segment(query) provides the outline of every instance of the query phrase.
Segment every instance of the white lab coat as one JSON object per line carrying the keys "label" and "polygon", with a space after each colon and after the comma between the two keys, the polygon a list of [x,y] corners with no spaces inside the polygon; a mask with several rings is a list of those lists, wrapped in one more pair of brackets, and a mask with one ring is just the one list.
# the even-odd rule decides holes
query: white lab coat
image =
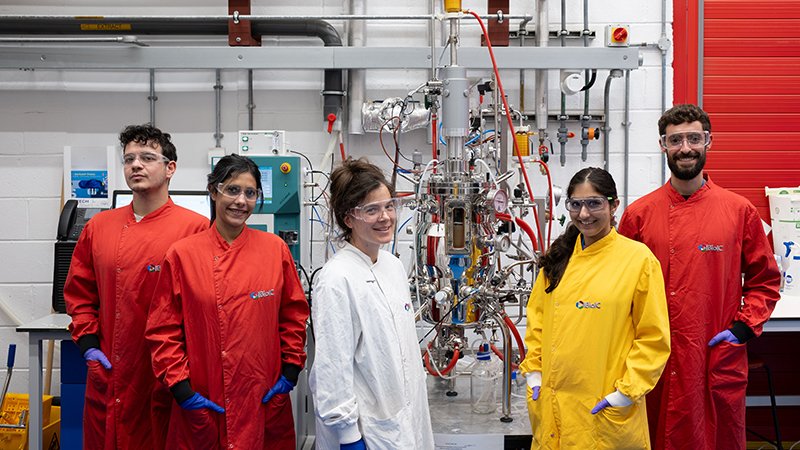
{"label": "white lab coat", "polygon": [[407,277],[402,263],[387,251],[380,251],[377,262],[373,264],[368,256],[348,243],[325,265],[314,281],[312,312],[316,349],[316,356],[310,371],[309,383],[314,399],[316,415],[316,450],[339,450],[340,443],[354,442],[362,435],[368,449],[432,450],[434,446],[424,373],[422,365]]}

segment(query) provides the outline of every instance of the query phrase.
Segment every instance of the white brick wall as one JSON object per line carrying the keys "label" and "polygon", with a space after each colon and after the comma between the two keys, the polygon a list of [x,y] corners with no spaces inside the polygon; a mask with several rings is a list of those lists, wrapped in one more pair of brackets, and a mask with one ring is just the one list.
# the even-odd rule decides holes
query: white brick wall
{"label": "white brick wall", "polygon": [[[61,193],[63,146],[116,145],[116,135],[124,125],[149,121],[148,89],[149,77],[146,71],[105,72],[0,70],[0,209],[5,214],[0,226],[0,352],[2,362],[8,343],[18,343],[16,371],[12,381],[12,392],[27,391],[27,337],[14,332],[14,316],[23,323],[49,313],[52,275],[52,250]],[[171,185],[175,189],[202,189],[207,171],[207,150],[214,146],[214,71],[158,71],[156,77],[156,120],[159,127],[172,134],[179,153],[178,171]],[[255,129],[285,129],[291,148],[305,153],[318,165],[329,140],[322,130],[321,71],[262,71],[255,71]],[[660,52],[643,48],[644,66],[631,73],[630,201],[660,185],[660,158],[656,142],[656,124],[661,108]],[[85,2],[34,0],[23,6],[1,6],[0,14],[225,14],[225,6],[214,0],[146,0],[133,7],[87,7]],[[606,0],[590,2],[590,28],[598,33],[591,45],[601,47],[606,23],[629,23],[632,27],[632,43],[655,43],[660,36],[661,2],[656,0],[637,1]],[[237,130],[247,127],[246,73],[227,70],[223,72],[223,146],[231,150],[236,144]],[[370,46],[426,45],[427,23],[369,22],[367,42]],[[426,71],[385,70],[367,72],[368,99],[401,96],[426,80]],[[612,81],[610,126],[611,170],[622,193],[623,153],[623,78]],[[253,1],[254,14],[338,14],[344,12],[341,0],[273,1]],[[588,161],[581,162],[579,138],[568,143],[566,168],[559,165],[557,141],[551,163],[554,184],[565,186],[576,170],[589,165],[601,166],[602,140],[590,143]],[[398,2],[376,0],[368,2],[368,14],[427,14],[428,1]],[[388,169],[375,134],[346,137],[349,154],[366,156]],[[404,152],[419,149],[427,158],[430,147],[422,130],[400,137]],[[314,228],[314,262],[309,261],[306,246],[301,262],[308,268],[320,267],[324,252],[318,225]],[[591,113],[600,114],[603,107],[602,90],[608,71],[599,71],[596,85],[591,92]],[[582,0],[568,0],[567,29],[582,29]],[[518,104],[519,71],[501,71],[511,104]],[[476,46],[479,40],[476,24],[464,20],[462,43]],[[559,103],[556,71],[550,73],[550,110],[556,113]],[[511,1],[512,14],[534,14],[534,1]],[[559,2],[550,1],[550,30],[560,29]],[[406,263],[410,262],[409,237],[402,230],[398,247]],[[536,169],[530,172],[535,194],[544,195],[545,182]],[[582,111],[581,96],[568,97],[568,112]],[[533,72],[527,74],[526,97],[530,106],[533,98]],[[483,10],[485,1],[464,1],[464,7]],[[668,71],[667,100],[672,99],[670,66]],[[471,76],[488,76],[488,72],[470,71]],[[557,124],[551,124],[549,131],[554,141]],[[570,40],[568,46],[581,46],[580,40]],[[579,127],[570,122],[570,130],[579,133]],[[58,378],[54,378],[54,393],[58,393]],[[277,44],[265,37],[265,45]],[[566,213],[560,205],[556,215]],[[562,230],[555,224],[554,236]],[[333,22],[342,31],[341,22]],[[669,4],[668,19],[673,15]]]}

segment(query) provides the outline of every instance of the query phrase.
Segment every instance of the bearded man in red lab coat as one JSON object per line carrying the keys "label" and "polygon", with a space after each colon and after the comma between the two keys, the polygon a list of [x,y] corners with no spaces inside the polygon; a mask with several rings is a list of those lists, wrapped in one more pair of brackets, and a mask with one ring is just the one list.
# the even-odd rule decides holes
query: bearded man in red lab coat
{"label": "bearded man in red lab coat", "polygon": [[133,200],[130,205],[98,213],[88,222],[76,245],[64,291],[67,310],[72,319],[70,330],[88,365],[84,414],[83,449],[163,449],[172,401],[171,393],[155,379],[144,337],[144,330],[149,306],[167,248],[175,241],[209,228],[209,220],[196,213],[175,205],[168,195],[169,182],[176,170],[177,153],[169,135],[148,124],[126,127],[119,136],[123,151],[122,159],[126,183],[133,192]]}
{"label": "bearded man in red lab coat", "polygon": [[660,144],[671,172],[670,180],[662,187],[631,204],[622,216],[618,230],[622,234],[645,243],[660,261],[665,282],[670,320],[672,352],[658,385],[647,397],[651,441],[655,450],[669,449],[726,450],[745,449],[745,394],[748,368],[745,342],[760,334],[778,299],[780,275],[756,208],[744,198],[715,184],[703,171],[707,153],[712,143],[711,125],[708,115],[695,105],[677,105],[663,114],[659,121]]}

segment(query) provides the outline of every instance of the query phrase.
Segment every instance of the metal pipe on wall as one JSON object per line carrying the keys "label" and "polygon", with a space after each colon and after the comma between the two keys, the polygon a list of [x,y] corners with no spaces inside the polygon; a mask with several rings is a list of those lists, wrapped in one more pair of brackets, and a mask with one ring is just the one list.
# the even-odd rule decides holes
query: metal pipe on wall
{"label": "metal pipe on wall", "polygon": [[[349,134],[356,135],[364,134],[362,123],[362,107],[365,101],[366,91],[366,74],[364,69],[351,69],[348,73],[348,92],[347,103],[348,107],[347,124],[348,122],[347,130]],[[351,21],[349,25],[348,44],[351,47],[362,47],[366,46],[366,23],[363,21]],[[350,13],[360,15],[366,12],[366,0],[349,0],[349,7]]]}
{"label": "metal pipe on wall", "polygon": [[155,70],[150,68],[149,73],[149,94],[148,98],[150,107],[150,123],[154,126],[156,125],[155,114],[155,103],[158,99],[155,93]]}
{"label": "metal pipe on wall", "polygon": [[221,119],[222,115],[221,110],[221,96],[223,87],[221,83],[221,69],[215,69],[215,78],[216,82],[213,88],[215,93],[215,131],[214,135],[216,148],[220,148],[223,136],[221,132]]}
{"label": "metal pipe on wall", "polygon": [[[519,107],[520,111],[525,111],[525,69],[520,69],[519,73],[520,93],[519,97],[520,101],[520,105]],[[527,34],[526,26],[531,21],[527,19],[520,22],[518,30],[519,42],[520,47],[525,47],[525,38]]]}
{"label": "metal pipe on wall", "polygon": [[[604,117],[605,119],[603,133],[603,167],[607,172],[609,169],[609,165],[610,143],[609,136],[611,129],[609,117],[610,113],[610,92],[611,80],[614,78],[620,78],[622,75],[622,70],[618,69],[614,69],[610,71],[605,83],[604,92]],[[624,162],[627,166],[627,161]]]}
{"label": "metal pipe on wall", "polygon": [[[547,88],[548,80],[548,71],[543,69],[538,69],[535,73],[536,78],[535,85],[535,101],[536,127],[538,131],[539,143],[542,146],[546,138],[548,119],[548,92]],[[537,0],[536,43],[538,47],[547,47],[549,38],[549,25],[548,4],[548,0]]]}
{"label": "metal pipe on wall", "polygon": [[[585,162],[587,159],[587,148],[589,141],[588,132],[590,115],[589,117],[590,89],[589,85],[590,83],[590,70],[584,70],[584,81],[585,85],[584,96],[584,105],[583,114],[581,117],[581,160]],[[581,33],[584,47],[588,47],[590,30],[588,29],[589,21],[589,17],[588,10],[589,4],[588,0],[583,0],[583,29]]]}
{"label": "metal pipe on wall", "polygon": [[624,112],[624,120],[623,124],[624,128],[624,180],[623,203],[623,209],[627,207],[628,203],[629,189],[629,170],[630,126],[630,69],[626,69],[625,74]]}
{"label": "metal pipe on wall", "polygon": [[[560,145],[560,163],[563,168],[566,163],[566,152],[567,134],[568,130],[566,126],[566,95],[562,90],[560,97],[560,117],[559,115],[560,125],[558,131],[558,141]],[[567,33],[566,26],[566,0],[561,0],[561,28],[559,32],[561,47],[566,47],[566,37]]]}
{"label": "metal pipe on wall", "polygon": [[247,105],[248,113],[248,130],[254,130],[254,111],[255,107],[254,100],[254,84],[253,80],[254,76],[252,69],[248,69],[248,101]]}

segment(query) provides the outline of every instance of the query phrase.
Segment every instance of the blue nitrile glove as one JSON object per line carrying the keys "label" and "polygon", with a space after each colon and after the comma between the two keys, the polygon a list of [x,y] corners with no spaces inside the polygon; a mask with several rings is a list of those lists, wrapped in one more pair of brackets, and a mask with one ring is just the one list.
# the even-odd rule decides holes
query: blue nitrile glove
{"label": "blue nitrile glove", "polygon": [[363,438],[362,438],[357,441],[352,443],[344,444],[340,444],[340,450],[366,450],[365,442],[364,442]]}
{"label": "blue nitrile glove", "polygon": [[266,394],[262,399],[262,403],[267,403],[274,395],[279,394],[285,394],[291,392],[295,386],[295,384],[288,380],[285,376],[281,375],[279,379],[275,384]]}
{"label": "blue nitrile glove", "polygon": [[591,414],[596,414],[607,407],[611,406],[610,405],[609,401],[605,398],[604,398],[599,402],[597,403],[591,411]]}
{"label": "blue nitrile glove", "polygon": [[525,374],[526,381],[527,385],[531,388],[532,392],[531,397],[533,401],[538,400],[540,394],[542,379],[541,371],[534,371]]}
{"label": "blue nitrile glove", "polygon": [[709,342],[707,346],[711,347],[716,345],[722,341],[726,341],[730,343],[736,344],[740,344],[740,342],[732,332],[728,329],[727,329],[715,335]]}
{"label": "blue nitrile glove", "polygon": [[101,350],[97,348],[90,348],[84,352],[83,356],[86,361],[96,361],[100,363],[106,370],[111,370],[112,366],[105,354]]}
{"label": "blue nitrile glove", "polygon": [[179,404],[180,407],[187,410],[196,410],[206,408],[214,411],[218,413],[222,414],[226,411],[221,407],[198,393],[194,393],[193,395]]}

